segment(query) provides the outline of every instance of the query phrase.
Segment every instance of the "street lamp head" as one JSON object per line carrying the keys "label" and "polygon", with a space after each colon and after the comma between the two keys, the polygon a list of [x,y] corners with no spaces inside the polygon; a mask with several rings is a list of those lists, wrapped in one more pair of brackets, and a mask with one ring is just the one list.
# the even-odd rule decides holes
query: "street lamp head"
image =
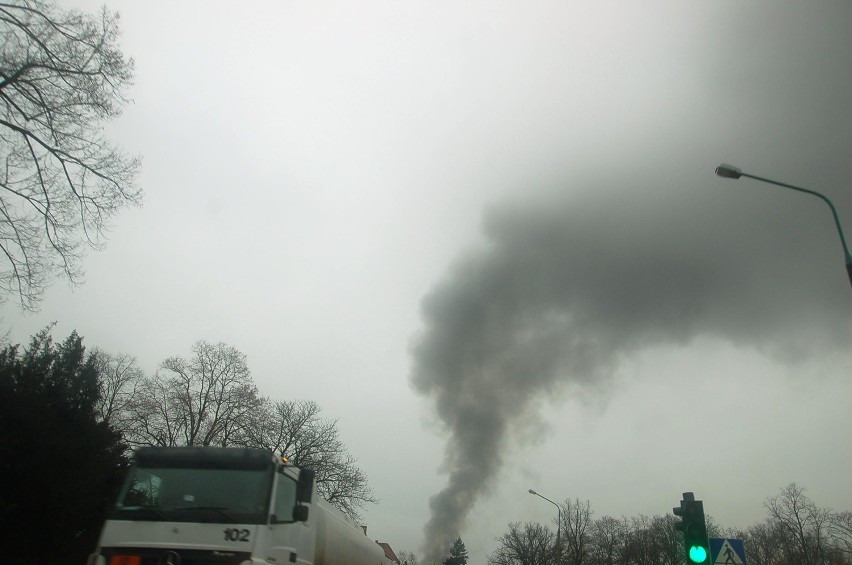
{"label": "street lamp head", "polygon": [[529,493],[534,495],[538,495],[538,493],[532,489],[529,489],[528,491]]}
{"label": "street lamp head", "polygon": [[727,164],[720,164],[715,170],[715,175],[725,178],[739,179],[742,175],[741,169]]}
{"label": "street lamp head", "polygon": [[739,168],[723,163],[718,166],[715,170],[715,174],[724,178],[738,179],[743,176],[760,181],[816,196],[824,201],[830,207],[838,233],[844,251],[847,273],[852,284],[852,253],[847,245],[836,209],[830,199],[826,196],[818,192],[808,189],[743,172]]}

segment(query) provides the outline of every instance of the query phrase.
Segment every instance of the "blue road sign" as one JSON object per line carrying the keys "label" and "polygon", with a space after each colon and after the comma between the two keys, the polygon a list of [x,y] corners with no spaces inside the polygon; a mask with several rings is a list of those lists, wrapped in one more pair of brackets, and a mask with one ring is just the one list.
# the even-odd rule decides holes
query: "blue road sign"
{"label": "blue road sign", "polygon": [[709,538],[709,544],[711,557],[710,561],[711,565],[748,565],[745,552],[743,541],[739,539]]}

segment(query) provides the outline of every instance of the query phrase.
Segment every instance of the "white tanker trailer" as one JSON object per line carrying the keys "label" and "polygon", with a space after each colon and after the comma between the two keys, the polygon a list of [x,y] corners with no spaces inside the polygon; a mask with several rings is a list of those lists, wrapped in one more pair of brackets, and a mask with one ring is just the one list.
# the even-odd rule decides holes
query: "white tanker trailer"
{"label": "white tanker trailer", "polygon": [[261,449],[199,447],[139,448],[117,503],[108,515],[95,552],[89,556],[89,565],[210,565],[295,564],[310,565],[391,565],[396,559],[389,546],[370,540],[360,526],[317,495],[313,471],[299,469]]}

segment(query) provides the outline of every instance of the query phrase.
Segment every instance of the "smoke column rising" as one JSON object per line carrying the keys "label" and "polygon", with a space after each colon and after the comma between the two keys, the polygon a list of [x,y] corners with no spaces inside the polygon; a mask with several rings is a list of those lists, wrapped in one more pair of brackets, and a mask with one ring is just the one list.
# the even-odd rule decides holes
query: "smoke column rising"
{"label": "smoke column rising", "polygon": [[[850,332],[847,318],[832,312],[832,298],[803,290],[826,281],[807,266],[816,259],[802,249],[798,256],[804,267],[791,272],[787,260],[765,253],[766,238],[783,236],[781,225],[755,227],[760,204],[736,194],[742,209],[732,209],[723,194],[708,198],[701,193],[649,191],[603,191],[596,196],[544,198],[527,204],[514,203],[492,210],[485,218],[486,247],[464,256],[422,301],[424,329],[414,342],[412,384],[420,394],[432,398],[439,418],[449,435],[443,468],[449,475],[446,487],[430,499],[431,518],[425,528],[425,563],[442,562],[450,542],[463,533],[467,516],[498,475],[511,433],[535,416],[536,405],[570,387],[588,385],[607,377],[630,353],[652,345],[684,344],[699,334],[717,335],[741,343],[785,351],[788,358],[806,354],[809,333],[840,348]],[[795,328],[795,339],[783,328]]]}

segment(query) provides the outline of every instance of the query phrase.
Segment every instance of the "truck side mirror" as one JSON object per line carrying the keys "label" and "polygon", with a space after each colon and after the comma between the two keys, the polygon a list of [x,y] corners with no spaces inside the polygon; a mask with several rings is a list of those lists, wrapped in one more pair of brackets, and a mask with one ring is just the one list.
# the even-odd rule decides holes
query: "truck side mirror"
{"label": "truck side mirror", "polygon": [[309,510],[308,506],[296,505],[293,510],[293,520],[297,522],[305,522],[308,520]]}
{"label": "truck side mirror", "polygon": [[314,488],[315,478],[315,471],[311,469],[301,469],[297,485],[296,498],[297,502],[311,503],[312,498],[312,493]]}

